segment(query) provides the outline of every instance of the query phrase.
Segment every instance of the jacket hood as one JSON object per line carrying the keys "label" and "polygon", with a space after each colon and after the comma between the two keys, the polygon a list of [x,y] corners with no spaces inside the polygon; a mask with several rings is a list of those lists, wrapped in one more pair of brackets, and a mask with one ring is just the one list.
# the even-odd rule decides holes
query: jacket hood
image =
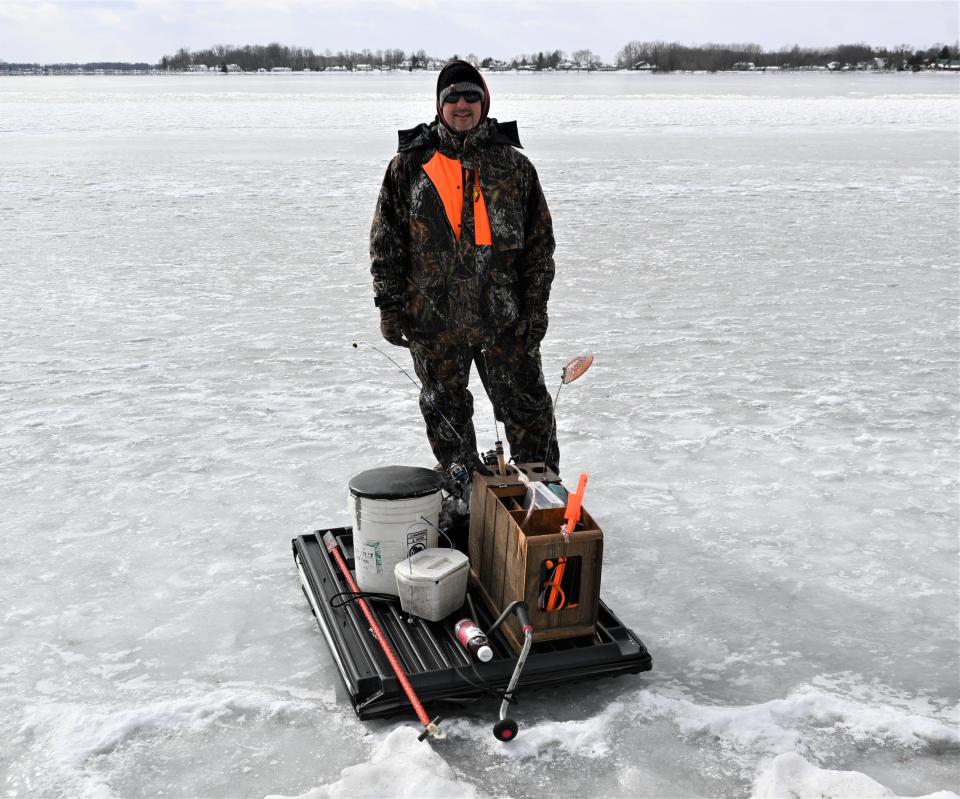
{"label": "jacket hood", "polygon": [[[437,148],[441,142],[438,127],[441,123],[438,117],[431,123],[424,123],[412,128],[398,131],[398,152],[405,152],[422,148]],[[479,124],[487,126],[489,133],[489,140],[491,144],[512,146],[518,149],[522,149],[518,134],[517,121],[499,122],[493,118],[489,118]]]}

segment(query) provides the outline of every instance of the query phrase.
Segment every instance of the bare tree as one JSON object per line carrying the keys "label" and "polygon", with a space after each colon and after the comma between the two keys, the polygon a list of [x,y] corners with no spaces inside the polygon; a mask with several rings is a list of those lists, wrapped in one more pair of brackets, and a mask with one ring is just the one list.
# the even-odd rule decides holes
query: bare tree
{"label": "bare tree", "polygon": [[591,50],[587,49],[581,49],[573,52],[571,57],[578,69],[589,69],[594,62],[594,56]]}
{"label": "bare tree", "polygon": [[191,66],[193,62],[189,49],[185,48],[180,48],[172,58],[170,64],[172,69],[177,70],[184,70]]}

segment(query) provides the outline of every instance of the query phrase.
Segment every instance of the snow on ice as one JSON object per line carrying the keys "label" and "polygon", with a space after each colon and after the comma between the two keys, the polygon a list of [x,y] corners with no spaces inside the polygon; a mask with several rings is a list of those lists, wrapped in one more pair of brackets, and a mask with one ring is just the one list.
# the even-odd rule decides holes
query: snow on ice
{"label": "snow on ice", "polygon": [[[413,721],[358,723],[344,695],[332,660],[300,590],[288,540],[309,529],[346,524],[346,482],[359,470],[392,463],[432,466],[413,390],[391,364],[350,342],[377,336],[365,241],[378,186],[399,129],[431,116],[432,75],[19,78],[0,82],[0,649],[0,776],[6,796],[543,796],[950,796],[960,783],[958,723],[958,279],[958,84],[956,75],[491,75],[494,116],[517,120],[555,216],[558,271],[543,358],[551,382],[568,356],[594,351],[591,373],[564,391],[558,412],[564,475],[591,474],[586,504],[605,531],[603,596],[652,650],[654,672],[521,695],[519,738],[505,746],[491,737],[495,701],[443,713],[447,740],[419,745]],[[478,439],[493,442],[490,407],[477,397]]]}

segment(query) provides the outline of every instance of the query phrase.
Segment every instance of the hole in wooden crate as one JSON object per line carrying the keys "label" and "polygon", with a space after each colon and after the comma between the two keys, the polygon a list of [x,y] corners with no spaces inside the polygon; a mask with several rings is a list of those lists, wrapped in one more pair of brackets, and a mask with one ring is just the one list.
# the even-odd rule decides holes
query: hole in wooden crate
{"label": "hole in wooden crate", "polygon": [[552,612],[576,608],[579,603],[582,556],[565,557],[544,559],[540,565],[540,575],[538,609],[545,612]]}

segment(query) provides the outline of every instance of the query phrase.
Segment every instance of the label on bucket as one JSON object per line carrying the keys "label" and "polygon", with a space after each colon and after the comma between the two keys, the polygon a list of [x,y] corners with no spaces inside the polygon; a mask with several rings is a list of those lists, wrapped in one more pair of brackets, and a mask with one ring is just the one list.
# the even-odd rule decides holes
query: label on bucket
{"label": "label on bucket", "polygon": [[383,565],[380,541],[364,541],[360,548],[359,557],[365,568],[378,574],[383,574]]}
{"label": "label on bucket", "polygon": [[426,528],[406,533],[406,548],[407,558],[427,548],[428,544],[428,530]]}

